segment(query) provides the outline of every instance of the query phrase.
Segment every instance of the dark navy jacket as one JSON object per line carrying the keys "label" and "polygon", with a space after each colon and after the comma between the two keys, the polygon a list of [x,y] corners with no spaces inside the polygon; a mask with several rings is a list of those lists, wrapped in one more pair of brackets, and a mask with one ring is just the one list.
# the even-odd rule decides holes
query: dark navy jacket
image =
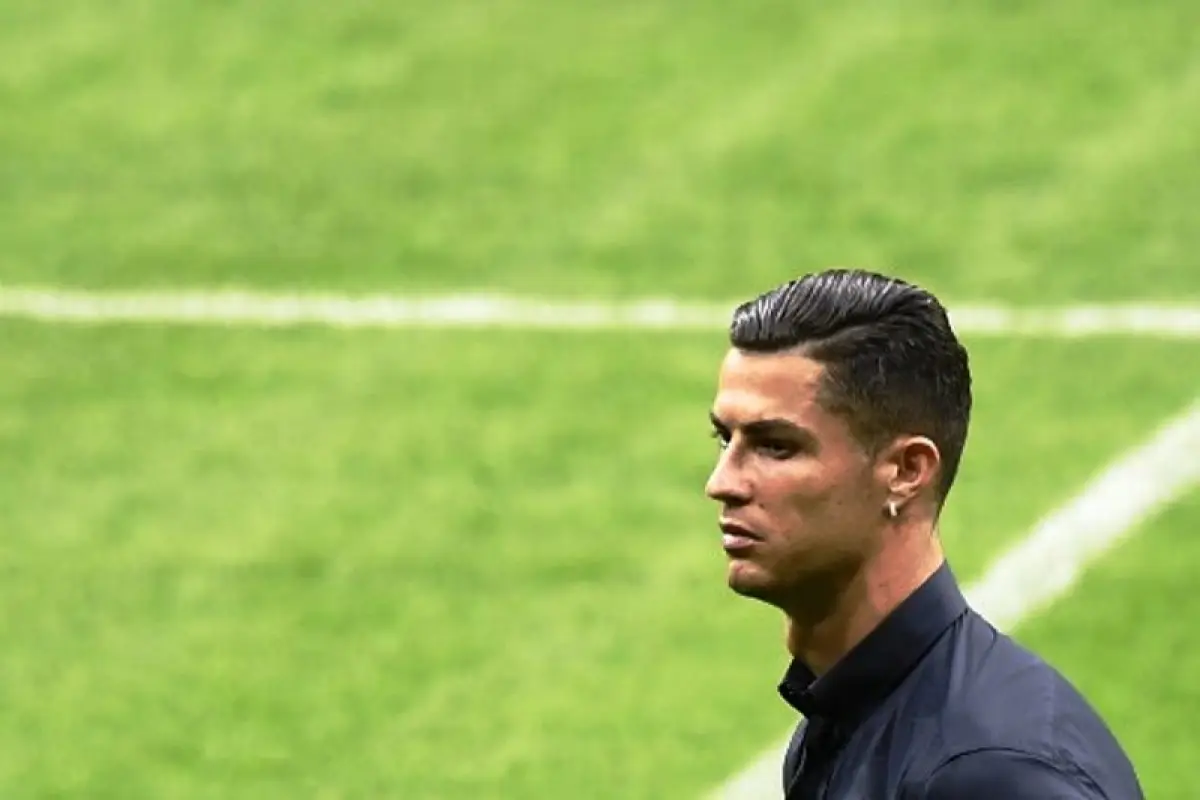
{"label": "dark navy jacket", "polygon": [[796,658],[778,689],[785,700],[805,716],[790,741],[784,765],[784,788],[787,800],[814,798],[873,800],[1137,800],[1144,798],[1131,763],[1099,715],[1065,678],[1043,661],[1001,633],[968,606],[949,566],[945,565],[819,680]]}

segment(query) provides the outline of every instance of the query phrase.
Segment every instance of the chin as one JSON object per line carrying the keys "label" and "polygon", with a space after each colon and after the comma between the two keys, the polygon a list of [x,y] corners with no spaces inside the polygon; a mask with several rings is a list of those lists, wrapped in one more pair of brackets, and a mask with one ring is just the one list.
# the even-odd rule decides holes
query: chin
{"label": "chin", "polygon": [[768,602],[774,594],[773,590],[775,582],[770,574],[757,564],[746,560],[735,559],[728,564],[727,583],[730,589],[739,595]]}

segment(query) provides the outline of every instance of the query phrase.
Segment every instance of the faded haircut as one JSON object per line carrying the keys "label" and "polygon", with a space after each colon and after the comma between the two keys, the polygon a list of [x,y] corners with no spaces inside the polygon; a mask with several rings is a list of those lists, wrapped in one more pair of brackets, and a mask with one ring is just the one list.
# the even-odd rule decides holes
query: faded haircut
{"label": "faded haircut", "polygon": [[863,270],[833,269],[796,278],[735,308],[729,332],[731,345],[743,351],[769,353],[794,350],[822,364],[825,370],[817,398],[823,407],[845,419],[858,442],[873,453],[899,435],[912,434],[928,436],[938,447],[943,461],[936,488],[937,503],[942,505],[955,480],[967,436],[972,399],[968,354],[952,330],[946,310],[932,293],[902,280]]}

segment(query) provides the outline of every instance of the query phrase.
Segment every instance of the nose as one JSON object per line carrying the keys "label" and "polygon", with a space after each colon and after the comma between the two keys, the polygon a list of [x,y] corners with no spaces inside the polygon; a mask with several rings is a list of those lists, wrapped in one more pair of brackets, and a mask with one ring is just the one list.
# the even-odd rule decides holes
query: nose
{"label": "nose", "polygon": [[733,456],[733,449],[725,449],[722,453],[705,486],[705,493],[709,498],[727,505],[738,506],[747,504],[751,497],[751,486],[744,471]]}

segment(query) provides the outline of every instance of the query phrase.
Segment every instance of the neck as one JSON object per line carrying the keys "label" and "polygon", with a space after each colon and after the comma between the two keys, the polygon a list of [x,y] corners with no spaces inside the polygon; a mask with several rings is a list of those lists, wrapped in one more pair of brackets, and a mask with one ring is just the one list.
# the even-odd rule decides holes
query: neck
{"label": "neck", "polygon": [[854,573],[831,590],[832,594],[817,605],[792,606],[784,609],[788,619],[787,646],[790,654],[804,663],[818,676],[823,674],[867,636],[887,616],[930,577],[942,564],[944,557],[940,544],[931,531],[914,530],[889,532],[886,539],[898,543],[894,547],[884,548]]}

